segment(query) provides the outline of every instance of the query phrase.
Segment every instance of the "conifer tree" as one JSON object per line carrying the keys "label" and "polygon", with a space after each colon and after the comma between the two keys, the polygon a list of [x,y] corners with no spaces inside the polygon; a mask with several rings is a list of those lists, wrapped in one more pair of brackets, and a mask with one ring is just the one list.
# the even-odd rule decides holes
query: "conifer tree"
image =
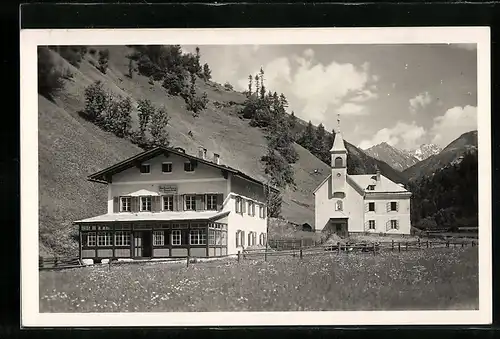
{"label": "conifer tree", "polygon": [[260,83],[261,81],[260,91],[261,99],[264,99],[266,91],[265,92],[264,79],[264,72],[262,67],[261,66],[260,73]]}
{"label": "conifer tree", "polygon": [[252,75],[249,75],[248,92],[248,96],[251,96],[252,94],[252,84],[253,80]]}
{"label": "conifer tree", "polygon": [[301,135],[299,139],[299,144],[309,151],[313,151],[313,146],[315,143],[315,134],[313,126],[311,121],[309,121],[306,127]]}
{"label": "conifer tree", "polygon": [[259,76],[260,75],[256,74],[254,80],[255,78],[255,86],[256,90],[255,91],[257,94],[258,97],[260,94],[260,90],[259,92],[260,87]]}

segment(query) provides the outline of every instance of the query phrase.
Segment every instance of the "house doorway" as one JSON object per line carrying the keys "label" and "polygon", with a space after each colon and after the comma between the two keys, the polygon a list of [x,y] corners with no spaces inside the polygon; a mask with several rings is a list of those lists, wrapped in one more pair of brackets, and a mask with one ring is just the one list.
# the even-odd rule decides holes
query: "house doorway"
{"label": "house doorway", "polygon": [[135,231],[134,234],[133,247],[134,245],[134,257],[139,258],[150,258],[152,255],[152,231]]}
{"label": "house doorway", "polygon": [[328,231],[329,233],[333,233],[340,237],[344,238],[348,236],[348,223],[347,219],[341,218],[343,219],[332,219],[334,218],[330,219],[328,227]]}

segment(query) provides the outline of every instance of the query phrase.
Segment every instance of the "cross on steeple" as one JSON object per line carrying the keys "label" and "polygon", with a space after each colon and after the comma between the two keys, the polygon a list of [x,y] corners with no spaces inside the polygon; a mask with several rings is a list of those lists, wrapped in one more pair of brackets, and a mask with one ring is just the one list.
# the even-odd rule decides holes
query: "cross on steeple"
{"label": "cross on steeple", "polygon": [[338,113],[337,116],[337,133],[340,132],[340,113]]}

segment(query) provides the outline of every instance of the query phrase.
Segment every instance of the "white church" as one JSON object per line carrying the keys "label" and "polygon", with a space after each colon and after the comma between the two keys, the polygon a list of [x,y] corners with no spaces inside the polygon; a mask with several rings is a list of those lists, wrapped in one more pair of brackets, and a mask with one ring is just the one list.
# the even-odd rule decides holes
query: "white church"
{"label": "white church", "polygon": [[347,159],[348,153],[339,129],[337,130],[331,151],[331,174],[317,187],[313,193],[315,197],[315,231],[320,232],[335,233],[342,237],[355,233],[376,233],[410,235],[410,202],[411,192],[405,189],[403,185],[395,183],[383,175],[377,170],[377,174],[359,175],[348,175],[347,170]]}

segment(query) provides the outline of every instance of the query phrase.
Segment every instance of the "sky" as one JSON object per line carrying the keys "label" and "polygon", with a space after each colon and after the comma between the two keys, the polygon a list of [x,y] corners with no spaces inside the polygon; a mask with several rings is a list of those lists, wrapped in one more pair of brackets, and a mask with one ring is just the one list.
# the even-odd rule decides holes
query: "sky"
{"label": "sky", "polygon": [[[248,89],[248,76],[257,74],[261,67],[264,71],[265,85],[269,90],[285,94],[289,103],[289,112],[294,111],[295,115],[316,125],[322,122],[327,130],[338,129],[336,117],[340,116],[340,128],[344,139],[363,149],[384,142],[401,149],[413,149],[424,143],[435,143],[443,148],[463,133],[477,129],[477,52],[474,45],[464,44],[442,44],[438,45],[218,45],[200,45],[201,61],[209,64],[214,81],[221,83],[230,82],[236,90],[242,91]],[[185,52],[194,52],[195,46],[181,46]]]}

